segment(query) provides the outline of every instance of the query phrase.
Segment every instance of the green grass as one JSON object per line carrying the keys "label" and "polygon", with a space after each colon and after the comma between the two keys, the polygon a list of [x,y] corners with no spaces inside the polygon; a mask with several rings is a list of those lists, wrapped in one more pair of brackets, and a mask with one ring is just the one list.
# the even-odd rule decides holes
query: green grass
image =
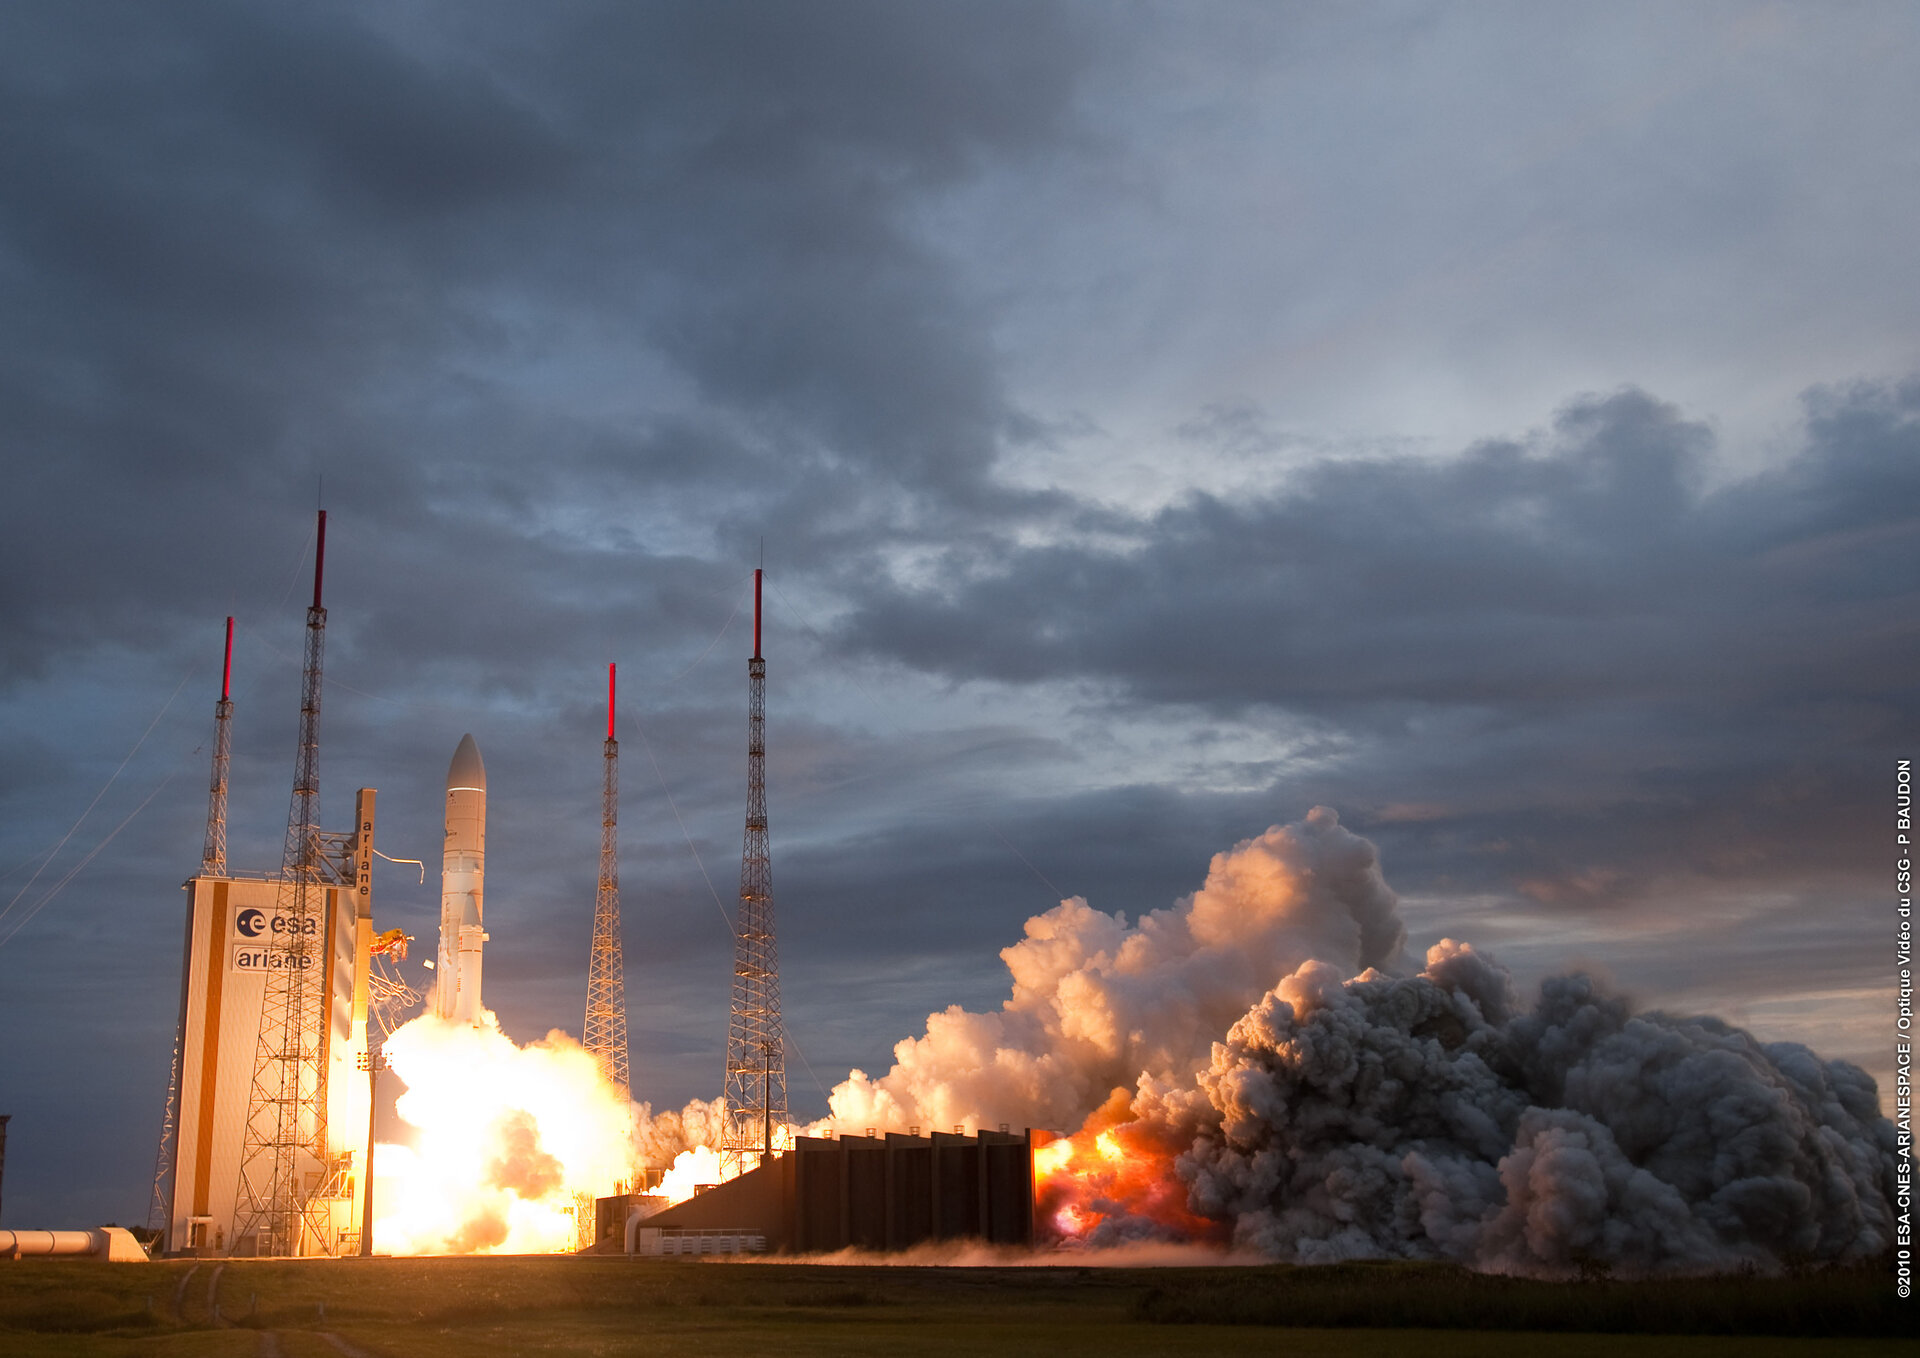
{"label": "green grass", "polygon": [[550,1258],[227,1262],[216,1278],[214,1262],[110,1265],[39,1259],[0,1264],[0,1354],[223,1358],[260,1353],[265,1331],[283,1358],[340,1358],[328,1335],[373,1358],[477,1358],[480,1354],[737,1355],[745,1343],[791,1355],[1043,1354],[1052,1357],[1239,1352],[1365,1358],[1419,1348],[1424,1358],[1552,1352],[1558,1358],[1618,1353],[1620,1332],[1636,1331],[1635,1354],[1714,1357],[1905,1353],[1889,1276],[1882,1270],[1652,1283],[1530,1283],[1415,1265],[1174,1269],[856,1267]]}
{"label": "green grass", "polygon": [[1414,1327],[1586,1332],[1870,1337],[1902,1334],[1904,1317],[1885,1264],[1800,1271],[1781,1276],[1725,1276],[1633,1282],[1602,1279],[1548,1282],[1472,1273],[1446,1264],[1358,1263],[1337,1266],[1182,1272],[1150,1287],[1137,1302],[1135,1317],[1151,1322],[1313,1327]]}

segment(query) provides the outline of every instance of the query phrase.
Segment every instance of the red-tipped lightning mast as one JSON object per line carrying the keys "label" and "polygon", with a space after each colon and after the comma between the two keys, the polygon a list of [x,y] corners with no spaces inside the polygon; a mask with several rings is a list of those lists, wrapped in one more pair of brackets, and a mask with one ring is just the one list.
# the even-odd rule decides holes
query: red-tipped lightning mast
{"label": "red-tipped lightning mast", "polygon": [[748,793],[724,1093],[721,1155],[723,1176],[740,1172],[771,1159],[776,1129],[786,1127],[788,1116],[782,1020],[772,894],[765,782],[765,662],[761,654],[761,569],[754,570],[754,651],[749,663]]}
{"label": "red-tipped lightning mast", "polygon": [[221,695],[215,711],[215,733],[206,834],[203,850],[202,874],[223,877],[226,873],[226,809],[229,777],[231,702],[230,693],[232,650],[234,620],[230,615],[226,620],[225,650],[223,664]]}
{"label": "red-tipped lightning mast", "polygon": [[603,821],[599,876],[590,955],[589,983],[582,1044],[594,1057],[603,1079],[625,1094],[630,1080],[619,905],[617,833],[618,785],[618,752],[615,710],[616,666],[609,662],[607,686],[607,735],[604,745]]}
{"label": "red-tipped lightning mast", "polygon": [[[215,727],[207,820],[201,867],[202,876],[224,877],[226,873],[226,814],[230,759],[232,703],[230,697],[234,617],[226,617],[221,693],[215,709]],[[172,1065],[157,1151],[148,1227],[160,1231],[168,1219],[175,1170],[174,1143],[177,1122],[179,1081],[184,1031],[177,1028]]]}
{"label": "red-tipped lightning mast", "polygon": [[325,989],[323,979],[326,895],[318,828],[318,732],[326,611],[321,603],[327,511],[318,515],[313,602],[308,612],[299,740],[276,912],[289,926],[270,943],[257,1046],[244,1129],[232,1248],[272,1257],[294,1257],[325,1243],[327,1200],[310,1185],[327,1181]]}

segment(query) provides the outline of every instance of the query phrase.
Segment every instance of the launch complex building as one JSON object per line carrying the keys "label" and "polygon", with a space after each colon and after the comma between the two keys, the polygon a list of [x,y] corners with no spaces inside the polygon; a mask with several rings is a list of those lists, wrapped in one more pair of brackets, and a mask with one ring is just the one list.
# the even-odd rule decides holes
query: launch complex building
{"label": "launch complex building", "polygon": [[[188,880],[177,1040],[149,1217],[171,1255],[289,1257],[370,1253],[372,1115],[383,1033],[422,999],[445,1022],[482,1023],[487,773],[472,735],[462,737],[448,767],[438,961],[426,996],[403,984],[383,957],[406,940],[400,930],[377,931],[371,907],[377,793],[358,789],[352,829],[331,833],[318,828],[318,725],[326,612],[322,604],[326,514],[320,513],[307,639],[299,745],[284,859],[279,874],[230,872],[226,860],[226,796],[231,713],[232,618],[216,723],[206,838],[200,870]],[[972,1238],[1010,1245],[1034,1241],[1033,1147],[1048,1134],[996,1132],[775,1138],[788,1124],[764,778],[764,661],[761,655],[760,571],[754,571],[754,652],[749,664],[749,791],[719,1152],[731,1178],[664,1212],[660,1200],[625,1194],[599,1199],[579,1243],[596,1251],[650,1254],[903,1248],[927,1240]],[[616,842],[617,758],[610,665],[601,872],[587,1003],[586,1044],[613,1085],[626,1086],[624,993],[619,952]]]}
{"label": "launch complex building", "polygon": [[[404,935],[377,932],[371,907],[377,797],[373,788],[358,789],[352,829],[326,833],[314,825],[325,528],[320,516],[294,802],[281,873],[231,873],[226,862],[226,793],[231,711],[231,618],[216,729],[207,834],[200,870],[184,884],[188,897],[175,1057],[155,1178],[152,1224],[163,1230],[168,1252],[216,1256],[323,1255],[358,1252],[366,1241],[366,1171],[371,1151],[372,1074],[380,1068],[379,1033],[397,1009],[422,999],[382,967],[379,958]],[[461,739],[448,770],[439,962],[429,1002],[443,1020],[481,1022],[487,773],[471,734]]]}

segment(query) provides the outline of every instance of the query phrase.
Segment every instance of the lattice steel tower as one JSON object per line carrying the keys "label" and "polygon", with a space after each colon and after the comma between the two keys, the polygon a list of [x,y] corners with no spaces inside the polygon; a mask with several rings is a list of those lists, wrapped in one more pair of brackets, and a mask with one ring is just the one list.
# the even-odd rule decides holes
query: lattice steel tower
{"label": "lattice steel tower", "polygon": [[730,1176],[771,1158],[777,1129],[784,1129],[788,1111],[765,790],[765,663],[761,655],[761,569],[754,570],[754,648],[749,667],[748,793],[725,1081],[721,1156],[723,1176]]}
{"label": "lattice steel tower", "polygon": [[326,512],[319,512],[313,602],[308,611],[299,740],[277,909],[287,931],[272,937],[242,1147],[233,1246],[255,1233],[260,1256],[291,1257],[304,1253],[308,1226],[320,1237],[326,1225],[326,1202],[320,1195],[327,1178],[324,955],[326,937],[323,862],[318,830],[318,726],[326,613],[322,601]]}
{"label": "lattice steel tower", "polygon": [[212,763],[206,833],[201,872],[208,876],[226,876],[227,832],[226,828],[231,736],[231,719],[233,707],[230,697],[231,663],[234,619],[230,616],[226,620],[226,633],[221,697],[215,709],[215,738]]}
{"label": "lattice steel tower", "polygon": [[[218,877],[226,876],[226,811],[230,759],[232,703],[230,697],[232,645],[234,618],[227,617],[221,698],[215,707],[215,729],[206,831],[200,875]],[[160,1230],[166,1222],[174,1167],[174,1139],[177,1120],[177,1101],[183,1045],[184,1012],[178,1026],[157,1154],[148,1221],[149,1229]]]}
{"label": "lattice steel tower", "polygon": [[603,817],[599,875],[591,948],[589,979],[584,1025],[584,1046],[595,1058],[603,1077],[625,1094],[630,1085],[619,905],[617,831],[618,791],[618,749],[615,720],[615,664],[608,663],[608,723],[604,751]]}

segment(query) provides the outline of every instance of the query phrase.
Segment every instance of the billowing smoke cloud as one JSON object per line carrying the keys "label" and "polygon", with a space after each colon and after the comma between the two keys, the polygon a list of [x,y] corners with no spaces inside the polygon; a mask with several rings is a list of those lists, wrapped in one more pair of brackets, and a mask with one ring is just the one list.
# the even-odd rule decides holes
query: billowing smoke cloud
{"label": "billowing smoke cloud", "polygon": [[1391,975],[1405,935],[1372,847],[1318,808],[1302,824],[1275,829],[1216,858],[1199,893],[1131,927],[1074,899],[1028,923],[1026,940],[1004,951],[1014,992],[998,1014],[934,1014],[924,1037],[899,1044],[894,1069],[876,1081],[857,1071],[833,1093],[833,1112],[844,1126],[1018,1122],[1080,1130],[1036,1154],[1043,1218],[1062,1235],[1099,1246],[1142,1240],[1206,1240],[1305,1262],[1380,1257],[1450,1259],[1488,1270],[1550,1275],[1597,1267],[1625,1273],[1689,1272],[1868,1256],[1890,1246],[1894,1131],[1865,1072],[1790,1043],[1765,1044],[1717,1019],[1641,1014],[1587,975],[1553,977],[1524,1013],[1504,969],[1466,944],[1443,940],[1417,975]]}
{"label": "billowing smoke cloud", "polygon": [[1433,948],[1421,975],[1396,979],[1373,972],[1345,982],[1334,968],[1313,962],[1285,979],[1235,1024],[1197,1079],[1204,1107],[1146,1098],[1141,1114],[1189,1122],[1197,1134],[1175,1166],[1196,1213],[1233,1222],[1233,1240],[1273,1256],[1308,1261],[1380,1257],[1446,1258],[1497,1271],[1552,1274],[1593,1267],[1629,1272],[1687,1272],[1868,1256],[1890,1247],[1893,1127],[1880,1113],[1873,1080],[1850,1063],[1823,1061],[1798,1043],[1764,1043],[1716,1019],[1642,1014],[1583,974],[1548,979],[1532,1011],[1516,1015],[1506,973],[1451,939]]}
{"label": "billowing smoke cloud", "polygon": [[1354,971],[1395,962],[1405,938],[1395,898],[1383,880],[1373,845],[1343,829],[1332,811],[1318,807],[1300,824],[1272,830],[1214,858],[1204,887],[1172,908],[1150,912],[1133,927],[1076,897],[1027,922],[1025,939],[1001,952],[1013,979],[1012,995],[998,1013],[976,1014],[954,1007],[929,1017],[926,1035],[896,1045],[894,1069],[876,1080],[857,1070],[830,1095],[831,1121],[846,1128],[1016,1124],[1076,1128],[1118,1085],[1130,1087],[1141,1074],[1189,1076],[1205,1064],[1212,1044],[1275,980],[1314,958]]}
{"label": "billowing smoke cloud", "polygon": [[654,1113],[650,1103],[641,1103],[636,1106],[637,1144],[640,1165],[650,1169],[663,1170],[672,1165],[679,1156],[702,1147],[719,1147],[722,1130],[723,1101],[693,1099],[681,1109]]}

